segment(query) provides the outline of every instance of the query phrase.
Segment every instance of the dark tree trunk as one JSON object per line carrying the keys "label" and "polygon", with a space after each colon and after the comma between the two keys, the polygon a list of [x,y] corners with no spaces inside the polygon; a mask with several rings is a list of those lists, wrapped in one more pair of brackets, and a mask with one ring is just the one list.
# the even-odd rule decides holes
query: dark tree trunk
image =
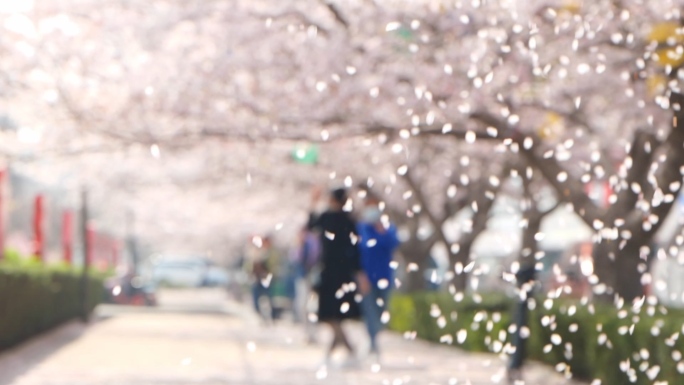
{"label": "dark tree trunk", "polygon": [[640,250],[641,246],[650,242],[645,240],[642,242],[628,242],[623,249],[618,251],[620,256],[616,261],[614,271],[616,276],[615,281],[615,292],[629,304],[635,299],[644,296],[644,288],[641,282],[642,272],[646,271],[646,260],[640,259]]}
{"label": "dark tree trunk", "polygon": [[606,285],[603,291],[595,291],[597,298],[601,298],[608,301],[612,301],[615,292],[616,280],[615,262],[616,256],[619,250],[617,241],[603,240],[595,244],[592,252],[594,264],[594,272],[599,279],[600,284]]}
{"label": "dark tree trunk", "polygon": [[[480,234],[486,230],[490,211],[494,203],[494,199],[490,199],[486,194],[483,194],[475,199],[478,209],[473,215],[472,219],[473,223],[471,231],[461,235],[458,243],[459,247],[458,252],[449,254],[451,270],[460,265],[465,267],[469,264],[473,244],[477,239]],[[453,283],[457,291],[466,292],[469,281],[467,271],[456,272]],[[444,239],[446,238],[442,231],[441,233]]]}
{"label": "dark tree trunk", "polygon": [[541,227],[541,223],[545,213],[534,212],[536,213],[529,215],[526,219],[528,220],[527,227],[523,229],[522,233],[521,252],[520,250],[519,262],[521,266],[527,266],[534,265],[536,261],[535,256],[539,249],[538,241],[535,237],[538,232],[539,234]]}
{"label": "dark tree trunk", "polygon": [[403,257],[407,267],[409,264],[413,263],[417,265],[417,270],[415,271],[407,270],[401,289],[407,292],[415,292],[425,290],[426,286],[425,272],[430,266],[430,251],[432,248],[433,244],[432,244],[415,240],[414,241],[404,243],[400,248],[400,252]]}
{"label": "dark tree trunk", "polygon": [[[422,213],[430,223],[434,232],[430,248],[439,241],[445,245],[449,251],[449,269],[454,273],[457,262],[464,266],[469,263],[472,245],[479,235],[485,230],[490,210],[493,205],[495,194],[499,187],[491,187],[484,177],[475,187],[471,186],[473,193],[466,198],[461,199],[454,204],[445,204],[444,211],[438,215],[429,210],[429,198],[424,194],[420,183],[409,173],[404,174],[404,179],[414,193],[415,197],[425,209]],[[459,211],[465,208],[470,204],[474,204],[478,209],[473,215],[473,224],[471,232],[462,234],[458,242],[460,249],[455,253],[451,252],[452,245],[443,228],[445,222]],[[456,274],[453,283],[457,291],[465,292],[468,281],[468,274],[464,272]],[[498,170],[502,180],[510,169],[504,166],[504,170]]]}
{"label": "dark tree trunk", "polygon": [[[617,202],[607,210],[603,210],[596,206],[584,191],[582,184],[577,181],[559,181],[556,176],[565,169],[551,158],[545,160],[537,149],[526,149],[520,153],[541,172],[558,193],[560,198],[573,204],[575,211],[585,222],[588,226],[594,228],[598,225],[616,229],[621,232],[628,229],[631,234],[630,239],[604,240],[598,243],[594,249],[594,270],[599,279],[608,289],[608,297],[613,292],[628,303],[643,295],[643,288],[641,282],[642,271],[647,270],[642,264],[648,262],[641,259],[639,254],[641,246],[650,246],[653,237],[665,220],[673,205],[674,199],[667,200],[662,197],[668,193],[676,198],[681,190],[681,184],[676,188],[670,187],[683,180],[680,171],[684,164],[684,95],[673,92],[670,97],[674,112],[671,131],[665,140],[660,142],[650,133],[637,133],[634,138],[630,155],[632,165],[624,181],[624,188],[617,192]],[[658,168],[654,171],[649,171],[657,153]],[[648,204],[646,210],[637,206],[640,199]],[[632,185],[637,185],[641,188],[639,193],[632,191]],[[624,226],[618,226],[616,219],[627,222]],[[497,122],[491,115],[486,118]],[[500,127],[506,127],[504,122]]]}
{"label": "dark tree trunk", "polygon": [[630,303],[635,299],[644,295],[644,288],[641,282],[642,272],[646,271],[647,267],[647,260],[640,257],[641,246],[648,243],[648,240],[642,240],[636,239],[633,241],[627,242],[621,250],[617,241],[603,241],[596,244],[593,252],[595,273],[598,277],[601,284],[605,285],[605,290],[599,292],[597,297],[612,301],[616,293],[626,303]]}
{"label": "dark tree trunk", "polygon": [[457,292],[461,292],[465,293],[467,289],[469,280],[469,276],[468,272],[462,270],[469,262],[473,241],[462,244],[458,252],[456,253],[450,253],[450,265],[452,269],[456,269],[456,266],[460,266],[459,270],[454,271],[455,275],[452,282]]}

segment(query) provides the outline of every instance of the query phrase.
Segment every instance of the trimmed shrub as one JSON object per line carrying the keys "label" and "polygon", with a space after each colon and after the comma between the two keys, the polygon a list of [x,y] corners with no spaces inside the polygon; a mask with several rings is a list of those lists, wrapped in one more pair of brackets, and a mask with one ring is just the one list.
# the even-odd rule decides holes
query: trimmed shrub
{"label": "trimmed shrub", "polygon": [[395,295],[390,302],[390,312],[392,316],[390,322],[390,329],[402,332],[415,332],[419,338],[432,341],[456,345],[471,351],[500,353],[508,340],[508,335],[505,331],[511,321],[509,307],[510,303],[503,297],[488,297],[481,300],[476,298],[466,298],[459,302],[450,296],[440,293],[422,293],[411,295]]}
{"label": "trimmed shrub", "polygon": [[[684,336],[684,311],[668,309],[658,305],[647,304],[639,308],[626,307],[618,309],[610,305],[586,305],[575,301],[535,299],[529,317],[530,334],[527,343],[528,358],[548,364],[577,378],[587,380],[600,379],[602,384],[626,384],[681,383],[684,376]],[[465,350],[506,354],[510,353],[511,326],[514,301],[502,296],[463,299],[459,302],[446,293],[421,293],[408,295],[395,295],[390,302],[391,315],[390,328],[400,332],[414,331],[419,338],[454,345]]]}
{"label": "trimmed shrub", "polygon": [[[45,267],[35,262],[24,260],[20,261],[10,260],[0,263],[0,350],[13,346],[33,336],[81,315],[83,311],[81,301],[81,290],[82,278],[80,272],[64,266]],[[90,312],[102,300],[103,292],[103,276],[99,274],[90,274],[87,282],[89,295],[87,308]]]}

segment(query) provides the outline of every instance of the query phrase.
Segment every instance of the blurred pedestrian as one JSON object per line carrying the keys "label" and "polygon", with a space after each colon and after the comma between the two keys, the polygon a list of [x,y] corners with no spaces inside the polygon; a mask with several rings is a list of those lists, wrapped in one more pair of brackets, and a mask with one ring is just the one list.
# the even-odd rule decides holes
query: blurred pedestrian
{"label": "blurred pedestrian", "polygon": [[514,314],[514,321],[516,328],[515,334],[513,335],[512,342],[515,349],[510,359],[507,374],[508,380],[510,384],[515,384],[522,381],[522,368],[527,355],[526,346],[527,337],[522,334],[522,328],[528,328],[529,310],[529,301],[532,295],[535,283],[536,275],[536,269],[534,264],[528,264],[522,266],[516,274],[516,281],[518,288],[518,300]]}
{"label": "blurred pedestrian", "polygon": [[[253,281],[252,286],[252,293],[254,309],[265,321],[274,321],[277,317],[277,309],[274,301],[275,283],[278,279],[280,275],[280,264],[281,264],[279,252],[273,246],[270,236],[261,237],[255,237],[253,242],[256,247],[252,252],[248,262],[250,267]],[[268,313],[263,310],[261,304],[263,299],[267,300],[269,306]]]}
{"label": "blurred pedestrian", "polygon": [[341,345],[345,347],[349,354],[349,364],[356,360],[355,351],[342,327],[342,320],[358,318],[360,314],[359,304],[360,296],[366,294],[369,290],[368,280],[361,268],[359,251],[357,244],[356,225],[349,212],[345,211],[345,207],[348,197],[345,189],[336,189],[329,194],[328,209],[319,215],[314,212],[316,206],[321,196],[321,189],[314,189],[312,196],[312,208],[307,228],[319,230],[322,249],[320,278],[315,287],[318,297],[318,320],[329,325],[333,334],[333,339],[326,353],[326,363],[329,362],[335,349]]}
{"label": "blurred pedestrian", "polygon": [[316,343],[316,332],[315,321],[308,316],[311,309],[310,305],[314,295],[312,288],[313,284],[319,279],[320,271],[319,267],[320,249],[320,242],[315,234],[304,227],[298,234],[297,241],[291,256],[291,262],[294,272],[294,281],[295,291],[293,307],[294,321],[304,324],[306,335],[307,343]]}
{"label": "blurred pedestrian", "polygon": [[362,306],[363,317],[370,339],[370,353],[378,360],[380,353],[377,340],[378,335],[383,328],[382,316],[385,311],[394,279],[391,265],[393,254],[399,243],[395,226],[390,223],[386,216],[384,218],[380,207],[381,201],[369,193],[366,197],[357,228],[362,267],[370,282],[370,291],[363,297]]}

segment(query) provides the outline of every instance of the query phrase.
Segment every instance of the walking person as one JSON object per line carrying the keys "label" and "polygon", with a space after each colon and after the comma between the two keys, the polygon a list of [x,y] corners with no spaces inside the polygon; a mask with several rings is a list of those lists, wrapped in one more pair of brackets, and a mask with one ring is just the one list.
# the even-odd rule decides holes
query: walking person
{"label": "walking person", "polygon": [[399,243],[395,226],[382,218],[382,212],[380,208],[380,200],[371,195],[367,195],[357,228],[357,232],[360,238],[359,243],[362,267],[370,282],[370,292],[364,296],[362,303],[363,318],[370,338],[370,352],[374,359],[379,360],[380,354],[378,343],[378,335],[383,329],[382,315],[385,311],[394,279],[391,265],[393,254]]}
{"label": "walking person", "polygon": [[[253,306],[258,315],[263,318],[265,322],[272,322],[276,319],[277,311],[274,300],[274,285],[280,274],[280,257],[279,252],[273,247],[270,235],[260,238],[252,251],[248,267],[251,271],[253,281],[252,288]],[[266,314],[262,308],[261,303],[265,297],[268,302],[269,308]]]}
{"label": "walking person", "polygon": [[312,196],[312,208],[307,228],[319,230],[322,249],[321,256],[321,269],[320,278],[315,288],[318,295],[318,321],[329,325],[333,334],[333,338],[326,352],[326,363],[330,362],[334,350],[339,346],[343,346],[349,353],[349,364],[356,360],[355,351],[342,327],[342,322],[347,319],[359,318],[360,314],[357,294],[364,295],[369,291],[369,283],[361,268],[359,252],[356,242],[356,225],[350,214],[343,209],[347,200],[347,193],[345,189],[337,189],[332,191],[329,197],[328,209],[319,215],[313,211],[321,196],[320,189],[314,189]]}

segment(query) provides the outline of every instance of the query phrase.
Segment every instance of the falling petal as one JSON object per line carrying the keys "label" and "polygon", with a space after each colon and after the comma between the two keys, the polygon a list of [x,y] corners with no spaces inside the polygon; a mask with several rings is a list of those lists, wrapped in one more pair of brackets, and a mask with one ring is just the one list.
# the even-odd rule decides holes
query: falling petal
{"label": "falling petal", "polygon": [[159,159],[161,156],[161,151],[159,145],[155,144],[153,144],[150,148],[150,152],[152,156],[156,159]]}
{"label": "falling petal", "polygon": [[388,32],[397,30],[401,27],[401,23],[394,21],[396,22],[391,22],[387,24],[385,30]]}
{"label": "falling petal", "polygon": [[463,329],[462,329],[458,331],[457,336],[457,340],[459,344],[463,344],[465,341],[467,337],[467,330]]}
{"label": "falling petal", "polygon": [[465,138],[467,143],[473,144],[476,140],[476,136],[475,132],[471,131],[468,131]]}

